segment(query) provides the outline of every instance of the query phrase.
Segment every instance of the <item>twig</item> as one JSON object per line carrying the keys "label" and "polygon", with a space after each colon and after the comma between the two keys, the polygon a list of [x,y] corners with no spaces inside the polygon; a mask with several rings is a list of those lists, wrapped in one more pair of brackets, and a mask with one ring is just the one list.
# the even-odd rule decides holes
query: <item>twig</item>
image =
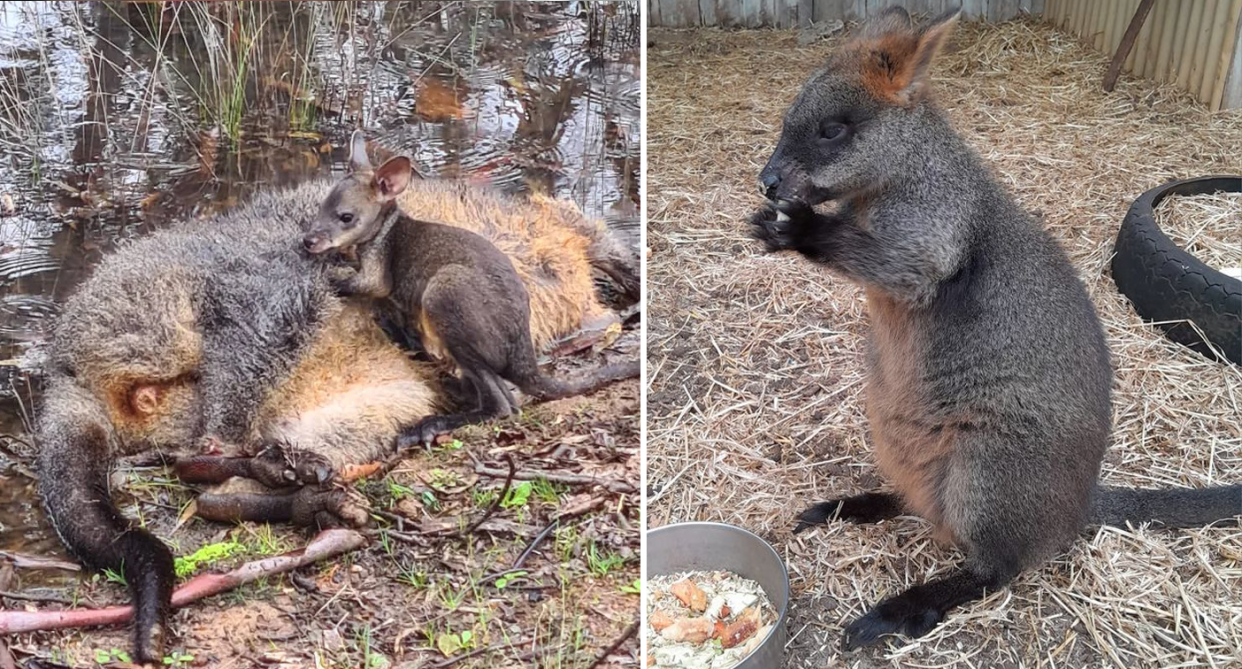
{"label": "twig", "polygon": [[608,656],[615,652],[632,636],[636,633],[639,625],[639,621],[634,621],[629,625],[624,633],[610,646],[598,656],[588,669],[594,669],[605,661]]}
{"label": "twig", "polygon": [[430,669],[445,669],[463,661],[471,658],[497,651],[512,648],[517,648],[531,641],[528,639],[519,643],[496,644],[475,650],[459,656],[451,658],[436,664],[432,665]]}
{"label": "twig", "polygon": [[[612,492],[623,493],[632,493],[636,491],[634,486],[624,481],[616,479],[604,479],[586,475],[568,474],[546,471],[517,473],[514,477],[518,480],[536,480],[540,478],[553,482],[564,483],[570,485],[601,485]],[[495,478],[499,478],[506,475],[505,471],[480,464],[476,466],[475,470],[478,474]]]}
{"label": "twig", "polygon": [[508,574],[520,571],[524,563],[537,547],[553,532],[560,527],[561,521],[580,516],[598,507],[604,500],[596,498],[587,503],[560,514],[549,523],[530,543],[519,556],[509,569],[492,573],[483,578],[480,583],[487,583]]}
{"label": "twig", "polygon": [[0,591],[0,598],[5,598],[24,601],[45,602],[51,602],[71,605],[75,603],[73,600],[66,598],[53,595],[38,595],[26,593],[9,591]]}
{"label": "twig", "polygon": [[[261,578],[287,572],[324,559],[335,557],[362,547],[367,542],[363,535],[353,530],[331,529],[320,533],[303,549],[247,563],[225,574],[203,574],[192,579],[177,589],[172,596],[172,608],[181,608],[201,599],[225,592]],[[97,609],[34,611],[0,611],[0,634],[14,634],[26,632],[124,623],[133,617],[133,606]]]}
{"label": "twig", "polygon": [[59,569],[69,571],[80,571],[81,567],[77,564],[60,559],[9,551],[0,550],[0,558],[7,558],[13,561],[13,566],[17,568],[34,569]]}
{"label": "twig", "polygon": [[483,515],[468,527],[455,535],[450,535],[463,537],[468,536],[476,530],[489,518],[494,514],[504,500],[510,489],[511,485],[516,473],[516,466],[512,458],[509,454],[505,454],[505,459],[509,467],[508,475],[500,492]]}

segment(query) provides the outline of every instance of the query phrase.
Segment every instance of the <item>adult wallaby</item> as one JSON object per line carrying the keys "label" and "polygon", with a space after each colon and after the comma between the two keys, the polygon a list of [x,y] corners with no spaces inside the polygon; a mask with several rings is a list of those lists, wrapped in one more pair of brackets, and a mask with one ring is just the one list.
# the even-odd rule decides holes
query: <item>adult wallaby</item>
{"label": "adult wallaby", "polygon": [[555,399],[588,392],[613,381],[639,375],[639,362],[604,366],[575,381],[562,381],[540,374],[531,333],[531,310],[529,293],[509,257],[479,234],[457,227],[412,218],[404,213],[397,200],[414,178],[411,162],[404,156],[393,157],[375,169],[370,165],[363,133],[356,130],[351,141],[351,172],[330,191],[303,242],[312,255],[340,249],[354,249],[359,266],[356,274],[337,282],[340,293],[389,300],[405,315],[408,326],[418,332],[424,348],[435,357],[452,361],[477,393],[477,405],[461,412],[427,417],[404,432],[398,442],[400,447],[412,442],[428,443],[438,434],[516,411],[519,406],[503,381],[508,380],[537,399]]}
{"label": "adult wallaby", "polygon": [[[956,572],[887,598],[845,629],[846,649],[872,644],[887,634],[923,635],[940,622],[951,607],[979,598],[1063,550],[1087,525],[1155,521],[1171,527],[1198,526],[1242,515],[1242,486],[1189,490],[1125,490],[1098,486],[1098,472],[1111,432],[1109,355],[1096,314],[1065,253],[1011,198],[928,97],[929,66],[957,20],[956,9],[916,29],[906,11],[895,7],[875,17],[806,84],[786,114],[779,143],[759,178],[772,204],[752,217],[753,232],[772,251],[792,249],[863,286],[871,322],[868,362],[868,415],[879,468],[896,492],[873,492],[817,504],[801,514],[796,531],[835,518],[873,523],[909,510],[934,523],[939,536],[960,546],[967,558]],[[812,207],[832,199],[840,204],[836,214],[818,214]]]}
{"label": "adult wallaby", "polygon": [[[155,449],[177,455],[176,473],[186,481],[225,484],[208,488],[197,500],[198,514],[212,520],[263,520],[311,525],[366,522],[366,512],[323,478],[342,467],[384,458],[402,429],[455,403],[440,365],[415,362],[387,338],[374,319],[371,305],[342,300],[335,294],[325,264],[303,252],[304,222],[314,216],[335,182],[324,177],[286,190],[258,193],[244,205],[212,219],[171,226],[110,252],[62,305],[51,335],[37,415],[39,490],[49,518],[65,545],[90,568],[116,570],[125,576],[135,604],[134,660],[159,664],[174,578],[174,556],[156,534],[172,528],[149,516],[145,528],[130,522],[111,499],[109,469],[116,457]],[[638,260],[631,247],[603,222],[586,217],[570,203],[546,199],[516,200],[463,184],[421,182],[406,191],[403,207],[486,236],[510,258],[532,293],[532,337],[540,347],[615,319],[596,294],[592,276],[596,270],[612,277],[637,299]]]}

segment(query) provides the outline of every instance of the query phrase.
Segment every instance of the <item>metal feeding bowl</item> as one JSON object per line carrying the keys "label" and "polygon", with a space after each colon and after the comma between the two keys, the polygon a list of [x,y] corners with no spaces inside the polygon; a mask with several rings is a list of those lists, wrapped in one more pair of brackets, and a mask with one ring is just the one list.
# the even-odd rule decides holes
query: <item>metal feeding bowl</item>
{"label": "metal feeding bowl", "polygon": [[732,525],[707,522],[693,522],[663,526],[647,532],[647,578],[689,571],[706,571],[725,570],[756,582],[763,588],[777,613],[777,619],[766,639],[737,665],[735,669],[777,669],[782,666],[787,635],[786,622],[790,595],[788,574],[784,563],[771,545],[753,533]]}

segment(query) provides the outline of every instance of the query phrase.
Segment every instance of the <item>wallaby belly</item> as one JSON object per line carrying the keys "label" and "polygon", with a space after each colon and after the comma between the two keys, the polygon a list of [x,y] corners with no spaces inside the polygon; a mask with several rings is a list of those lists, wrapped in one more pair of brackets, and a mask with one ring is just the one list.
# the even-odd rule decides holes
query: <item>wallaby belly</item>
{"label": "wallaby belly", "polygon": [[867,289],[868,310],[871,320],[869,351],[870,371],[867,384],[867,410],[877,465],[881,473],[903,500],[907,509],[935,525],[937,539],[945,543],[956,543],[955,531],[947,526],[942,492],[953,454],[956,436],[955,421],[932,412],[934,404],[924,379],[925,340],[921,332],[922,325],[903,306],[876,289]]}

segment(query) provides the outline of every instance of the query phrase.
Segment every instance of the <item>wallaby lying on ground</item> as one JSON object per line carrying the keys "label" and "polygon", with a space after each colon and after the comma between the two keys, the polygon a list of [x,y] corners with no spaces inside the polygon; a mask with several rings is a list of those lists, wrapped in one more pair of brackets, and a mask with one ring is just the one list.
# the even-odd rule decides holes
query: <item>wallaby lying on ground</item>
{"label": "wallaby lying on ground", "polygon": [[395,156],[376,169],[370,164],[362,131],[354,132],[351,149],[352,172],[331,189],[305,239],[306,250],[315,255],[338,249],[357,249],[358,273],[337,283],[340,293],[391,300],[419,334],[424,348],[435,357],[452,361],[477,394],[477,404],[467,411],[427,417],[402,434],[401,445],[411,442],[429,443],[437,434],[516,411],[519,406],[504,383],[506,379],[537,399],[553,399],[584,393],[616,380],[639,375],[639,361],[602,367],[575,382],[562,381],[540,374],[532,338],[530,297],[511,260],[485,237],[457,227],[415,219],[403,213],[397,198],[407,189],[414,175],[409,158]]}
{"label": "wallaby lying on ground", "polygon": [[[956,10],[916,29],[904,9],[891,8],[875,18],[810,79],[787,112],[778,146],[759,177],[772,204],[752,217],[754,235],[772,251],[792,249],[862,285],[871,321],[868,362],[868,415],[879,468],[895,488],[817,504],[801,514],[797,530],[838,517],[853,522],[876,522],[910,510],[935,524],[939,536],[960,546],[967,558],[958,571],[886,599],[845,629],[846,649],[872,644],[887,634],[923,635],[941,621],[947,610],[1005,585],[1021,570],[1038,565],[1065,548],[1087,525],[1155,521],[1171,527],[1198,526],[1242,515],[1242,486],[1189,490],[1129,490],[1099,487],[1097,477],[1111,429],[1109,356],[1096,314],[1064,251],[1016,204],[927,96],[929,64],[956,22]],[[835,215],[818,214],[813,207],[831,199],[842,205]]]}
{"label": "wallaby lying on ground", "polygon": [[[303,221],[313,217],[334,183],[325,178],[285,191],[258,194],[244,206],[208,221],[176,226],[131,243],[108,255],[65,303],[54,325],[36,426],[40,493],[51,521],[65,545],[90,568],[117,570],[125,576],[136,605],[134,658],[139,661],[160,662],[162,630],[174,581],[172,553],[150,531],[131,525],[111,500],[107,474],[115,457],[152,449],[197,454],[203,444],[219,454],[178,460],[176,470],[190,481],[217,481],[239,473],[270,485],[289,484],[276,491],[237,478],[198,497],[199,514],[212,519],[266,519],[311,524],[366,521],[343,493],[319,481],[324,472],[384,457],[402,428],[451,407],[438,366],[415,362],[383,335],[368,305],[349,304],[336,297],[322,263],[302,252]],[[595,293],[591,269],[637,278],[637,256],[620,247],[604,224],[587,218],[568,202],[508,200],[477,189],[429,187],[405,194],[412,206],[442,213],[442,221],[476,230],[496,243],[533,284],[532,329],[547,343],[609,316]],[[479,212],[503,213],[478,222]],[[252,459],[219,457],[258,455]]]}

